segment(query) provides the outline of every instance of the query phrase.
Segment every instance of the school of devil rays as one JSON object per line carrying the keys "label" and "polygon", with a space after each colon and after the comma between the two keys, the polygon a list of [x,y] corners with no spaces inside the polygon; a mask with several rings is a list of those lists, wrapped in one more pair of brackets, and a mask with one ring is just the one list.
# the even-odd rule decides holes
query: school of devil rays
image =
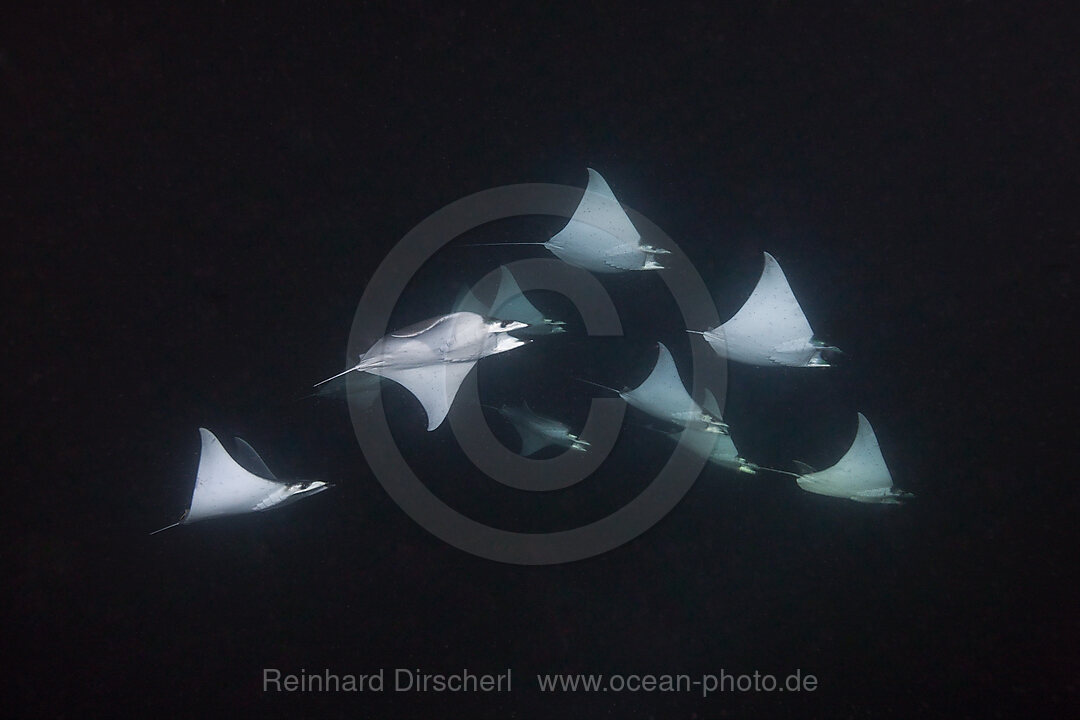
{"label": "school of devil rays", "polygon": [[[349,386],[353,401],[364,402],[363,394],[373,398],[384,378],[404,388],[422,405],[430,432],[442,425],[466,376],[481,359],[530,345],[538,336],[564,333],[563,322],[545,317],[524,295],[508,268],[501,267],[497,295],[489,305],[481,302],[469,291],[463,295],[449,313],[395,331],[376,341],[350,368],[315,385],[318,391],[342,390],[346,375],[361,373],[367,379]],[[897,504],[912,494],[895,488],[870,421],[860,412],[850,449],[832,466],[819,471],[793,460],[794,472],[762,467],[740,456],[715,398],[707,389],[699,405],[683,385],[672,353],[659,342],[654,369],[639,386],[621,390],[589,382],[671,428],[663,432],[677,439],[681,433],[699,434],[709,462],[741,474],[775,473],[790,476],[804,491],[858,502]],[[726,360],[752,365],[825,369],[840,350],[817,339],[776,258],[764,252],[764,267],[758,283],[737,314],[713,329],[689,329]],[[235,437],[229,451],[208,429],[200,428],[201,452],[190,504],[179,521],[150,534],[207,519],[277,509],[333,487],[325,481],[279,481],[249,443]],[[602,175],[589,168],[589,181],[580,203],[564,228],[544,243],[511,243],[543,246],[563,262],[598,274],[662,271],[665,248],[646,245]],[[535,413],[524,401],[492,408],[512,425],[521,439],[520,454],[529,457],[550,446],[587,453],[591,447],[560,420]]]}

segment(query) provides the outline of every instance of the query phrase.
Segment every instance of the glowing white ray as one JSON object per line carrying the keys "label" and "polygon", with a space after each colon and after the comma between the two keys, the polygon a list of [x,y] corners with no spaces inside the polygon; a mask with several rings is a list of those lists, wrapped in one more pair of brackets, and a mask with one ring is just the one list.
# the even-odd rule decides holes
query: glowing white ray
{"label": "glowing white ray", "polygon": [[512,320],[526,323],[529,327],[522,332],[526,334],[552,334],[565,332],[564,322],[548,318],[528,300],[510,271],[506,266],[501,266],[498,286],[495,297],[489,307],[481,302],[470,289],[466,289],[454,306],[455,312],[466,311],[503,320]]}
{"label": "glowing white ray", "polygon": [[814,339],[813,332],[779,265],[773,256],[766,252],[763,272],[754,290],[742,307],[731,319],[716,328],[700,332],[718,354],[735,361],[761,366],[776,365],[796,367],[828,367],[829,363],[822,355],[823,351],[837,351],[835,347],[824,345]]}
{"label": "glowing white ray", "polygon": [[655,259],[656,254],[665,254],[669,251],[640,244],[641,237],[602,176],[589,167],[589,181],[585,192],[575,212],[565,227],[543,245],[564,262],[596,272],[611,273],[630,271],[664,269]]}
{"label": "glowing white ray", "polygon": [[383,337],[362,355],[355,366],[324,381],[320,385],[353,371],[368,372],[394,381],[405,387],[423,406],[428,419],[427,430],[437,429],[445,418],[465,376],[481,358],[519,347],[529,342],[510,336],[509,332],[527,327],[525,323],[508,320],[493,320],[471,312],[456,312],[414,325]]}
{"label": "glowing white ray", "polygon": [[683,385],[670,352],[663,343],[658,343],[658,358],[652,371],[645,381],[635,388],[621,391],[589,381],[585,381],[616,393],[632,406],[657,418],[683,427],[713,433],[726,433],[729,427],[718,417],[706,411],[692,399]]}
{"label": "glowing white ray", "polygon": [[548,318],[526,298],[512,274],[506,266],[501,266],[500,271],[500,279],[497,293],[492,305],[490,316],[501,319],[519,321],[527,324],[530,332],[536,330],[549,333],[560,333],[565,331],[562,326],[566,323]]}
{"label": "glowing white ray", "polygon": [[252,447],[237,437],[236,459],[224,449],[217,437],[204,428],[200,428],[201,444],[200,458],[195,485],[189,507],[180,521],[152,533],[209,518],[263,511],[287,505],[331,487],[328,483],[321,481],[287,483],[278,481]]}
{"label": "glowing white ray", "polygon": [[573,434],[568,426],[556,420],[537,414],[524,401],[519,405],[504,404],[496,410],[512,424],[522,440],[521,455],[529,456],[548,446],[554,445],[580,451],[586,451],[590,443],[579,439],[577,435]]}
{"label": "glowing white ray", "polygon": [[809,492],[867,503],[885,503],[896,504],[913,494],[894,489],[891,475],[885,463],[874,431],[864,415],[859,412],[857,433],[850,448],[836,464],[826,469],[801,475],[795,480],[801,488]]}
{"label": "glowing white ray", "polygon": [[[703,435],[707,434],[712,440],[711,450],[707,456],[707,460],[713,464],[747,474],[756,474],[758,466],[741,457],[730,434],[717,434],[698,429],[686,429],[681,432],[694,433]],[[711,391],[705,390],[705,399],[702,406],[704,410],[719,420],[722,420],[722,414],[715,398]],[[678,440],[680,433],[675,431],[669,435],[674,439]]]}

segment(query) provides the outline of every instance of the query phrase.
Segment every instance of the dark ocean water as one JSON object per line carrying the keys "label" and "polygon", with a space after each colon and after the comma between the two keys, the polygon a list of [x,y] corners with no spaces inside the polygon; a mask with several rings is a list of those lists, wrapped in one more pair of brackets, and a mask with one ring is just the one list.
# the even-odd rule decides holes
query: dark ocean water
{"label": "dark ocean water", "polygon": [[[365,717],[803,717],[1001,716],[1077,703],[1077,493],[1066,463],[1076,383],[1061,371],[1073,330],[1077,67],[1064,14],[1051,6],[1011,9],[971,5],[883,10],[846,2],[820,10],[773,3],[716,14],[699,5],[648,12],[578,7],[566,17],[539,10],[484,12],[410,5],[295,9],[167,6],[22,10],[5,23],[0,59],[7,155],[5,264],[9,483],[9,699],[20,714],[236,714]],[[585,186],[587,166],[601,171],[623,203],[649,218],[680,246],[706,283],[724,320],[754,288],[764,250],[778,257],[815,330],[847,352],[840,366],[823,372],[730,366],[724,412],[743,455],[765,466],[831,465],[849,445],[858,410],[870,417],[897,485],[919,496],[905,507],[858,505],[802,492],[783,476],[744,477],[709,465],[677,506],[643,535],[597,558],[539,568],[494,562],[452,548],[412,521],[370,472],[344,402],[304,399],[313,383],[342,369],[353,316],[365,287],[394,244],[428,215],[473,192],[521,182]],[[663,340],[688,378],[689,342],[670,296],[656,277],[602,277],[624,320],[624,338],[589,338],[565,298],[530,293],[539,307],[568,320],[570,332],[481,362],[480,391],[486,402],[519,400],[579,427],[595,390],[574,377],[623,386],[642,380]],[[396,442],[414,470],[443,501],[497,528],[536,531],[567,528],[605,515],[635,498],[674,447],[630,413],[614,451],[597,476],[560,495],[515,493],[476,472],[446,426],[427,434],[419,406],[397,386],[382,392]],[[198,459],[198,426],[251,441],[279,476],[330,479],[335,489],[281,511],[198,524],[147,537],[186,508]],[[561,221],[531,215],[483,227],[442,251],[415,276],[392,319],[399,327],[446,311],[463,287],[506,262],[548,255],[540,247],[461,249],[466,241],[545,241]],[[513,673],[511,693],[264,693],[263,669],[362,674],[408,667],[430,673]],[[815,675],[818,689],[799,693],[540,693],[536,674],[791,674]],[[513,431],[491,419],[496,434],[514,448]]]}

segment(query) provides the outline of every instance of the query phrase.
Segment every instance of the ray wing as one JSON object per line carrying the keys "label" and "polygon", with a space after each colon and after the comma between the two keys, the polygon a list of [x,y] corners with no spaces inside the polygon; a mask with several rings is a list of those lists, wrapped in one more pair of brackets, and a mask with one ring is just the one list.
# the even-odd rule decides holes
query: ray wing
{"label": "ray wing", "polygon": [[256,475],[262,478],[272,480],[277,480],[276,476],[271,472],[263,460],[251,445],[238,436],[234,438],[235,445],[234,458],[243,468]]}
{"label": "ray wing", "polygon": [[812,338],[813,332],[778,263],[769,253],[764,253],[764,269],[756,287],[742,307],[732,318],[705,336],[718,352],[734,359],[760,364],[786,364],[784,353],[806,347]]}
{"label": "ray wing", "polygon": [[663,343],[658,343],[658,358],[653,370],[645,381],[635,389],[621,393],[625,400],[632,405],[654,416],[670,421],[689,412],[701,410],[687,392],[683,385],[670,352]]}
{"label": "ray wing", "polygon": [[588,185],[577,208],[565,227],[545,244],[556,256],[568,263],[594,271],[608,273],[643,269],[647,254],[640,249],[640,234],[634,226],[602,176],[590,167]]}
{"label": "ray wing", "polygon": [[241,466],[226,451],[218,439],[208,430],[200,428],[202,446],[196,482],[190,506],[183,522],[188,523],[211,517],[252,512],[262,501],[283,488],[282,484],[256,476]]}
{"label": "ray wing", "polygon": [[499,319],[520,321],[530,325],[539,325],[545,323],[545,318],[542,312],[533,305],[524,295],[515,279],[506,266],[501,266],[500,271],[500,279],[497,293],[492,305],[491,315]]}
{"label": "ray wing", "polygon": [[511,419],[511,423],[521,439],[521,445],[520,454],[523,456],[529,456],[550,445],[554,444],[552,439],[531,427],[527,423],[516,422]]}
{"label": "ray wing", "polygon": [[423,405],[428,421],[427,430],[434,430],[443,422],[462,383],[476,361],[439,363],[417,367],[384,367],[371,369],[370,372],[394,381],[405,387]]}
{"label": "ray wing", "polygon": [[414,338],[430,332],[452,332],[452,326],[472,319],[468,316],[478,316],[482,314],[462,311],[458,311],[450,314],[423,321],[391,333],[388,337],[401,338]]}
{"label": "ray wing", "polygon": [[618,201],[604,178],[594,169],[588,167],[589,180],[584,194],[571,220],[595,227],[614,238],[622,244],[639,245],[640,235]]}
{"label": "ray wing", "polygon": [[858,431],[850,448],[836,464],[823,470],[801,476],[798,481],[799,485],[808,491],[841,497],[848,497],[871,490],[886,489],[892,487],[892,478],[883,458],[876,436],[869,422],[863,414],[858,413]]}

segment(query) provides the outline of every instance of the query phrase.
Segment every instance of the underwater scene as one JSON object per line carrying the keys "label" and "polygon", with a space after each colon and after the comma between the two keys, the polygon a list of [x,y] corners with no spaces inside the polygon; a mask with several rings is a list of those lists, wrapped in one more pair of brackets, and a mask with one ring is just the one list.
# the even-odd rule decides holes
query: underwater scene
{"label": "underwater scene", "polygon": [[1011,716],[1076,705],[1079,493],[1065,468],[1071,382],[1065,374],[1077,215],[1071,191],[1076,146],[1068,116],[1077,64],[1050,9],[771,3],[721,7],[490,7],[348,4],[26,8],[11,18],[0,52],[10,143],[8,263],[8,445],[11,458],[10,704],[17,716],[147,716],[611,718]]}

